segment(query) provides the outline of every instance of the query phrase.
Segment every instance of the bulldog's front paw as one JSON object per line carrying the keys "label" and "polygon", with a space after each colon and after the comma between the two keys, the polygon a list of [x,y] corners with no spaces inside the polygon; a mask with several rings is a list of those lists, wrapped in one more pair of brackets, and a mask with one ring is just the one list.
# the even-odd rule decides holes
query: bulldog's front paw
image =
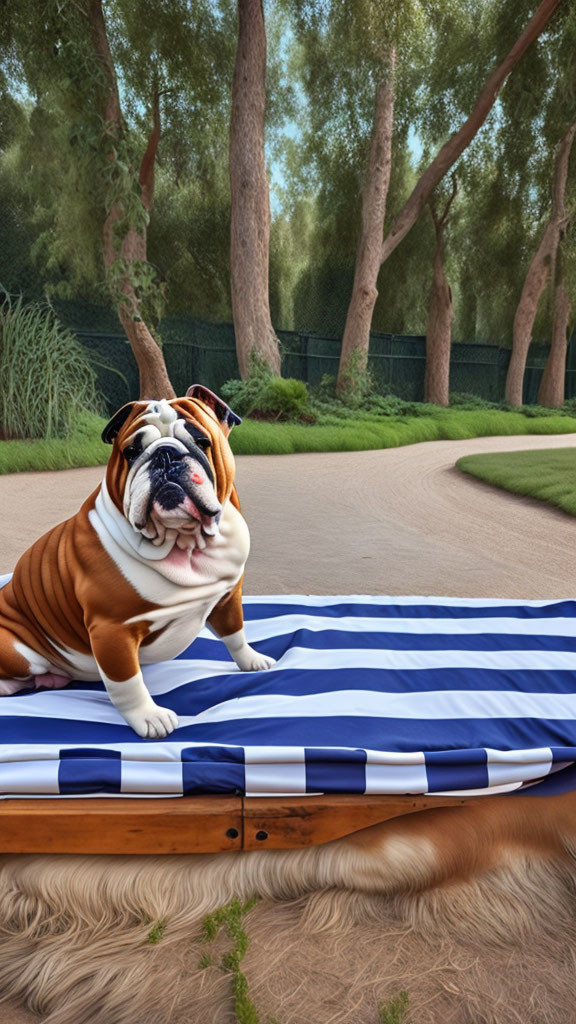
{"label": "bulldog's front paw", "polygon": [[276,663],[275,659],[260,653],[252,648],[248,645],[234,656],[236,663],[242,671],[256,671],[267,670],[273,667]]}
{"label": "bulldog's front paw", "polygon": [[176,714],[171,710],[157,705],[152,702],[141,710],[124,713],[124,717],[126,721],[141,738],[161,739],[166,737],[178,727],[178,719]]}

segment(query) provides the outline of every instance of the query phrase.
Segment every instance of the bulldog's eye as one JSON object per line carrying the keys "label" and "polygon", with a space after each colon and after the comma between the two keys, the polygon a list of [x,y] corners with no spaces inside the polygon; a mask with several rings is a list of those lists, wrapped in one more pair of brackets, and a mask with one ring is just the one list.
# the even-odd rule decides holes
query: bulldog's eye
{"label": "bulldog's eye", "polygon": [[211,439],[206,435],[200,431],[198,427],[191,423],[185,423],[184,427],[194,444],[205,451],[211,447]]}
{"label": "bulldog's eye", "polygon": [[138,446],[134,445],[129,445],[123,450],[123,454],[127,461],[130,463],[135,461],[141,453],[142,449]]}

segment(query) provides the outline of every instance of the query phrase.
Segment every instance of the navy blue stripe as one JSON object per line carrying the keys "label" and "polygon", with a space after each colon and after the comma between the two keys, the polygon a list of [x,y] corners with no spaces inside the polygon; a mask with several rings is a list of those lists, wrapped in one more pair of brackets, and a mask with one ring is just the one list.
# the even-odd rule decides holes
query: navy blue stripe
{"label": "navy blue stripe", "polygon": [[[303,629],[291,633],[253,642],[250,645],[260,652],[278,659],[290,649],[296,647],[314,650],[443,650],[488,651],[526,650],[576,652],[576,636],[560,636],[501,634],[467,634],[463,635],[359,632],[355,633],[332,630],[315,631]],[[220,640],[198,638],[174,660],[233,661],[224,644]]]}
{"label": "navy blue stripe", "polygon": [[454,790],[481,789],[488,787],[489,783],[488,769],[486,765],[475,764],[471,765],[427,765],[426,770],[429,793]]}
{"label": "navy blue stripe", "polygon": [[547,776],[540,782],[515,791],[513,795],[532,796],[549,796],[562,794],[576,789],[576,764],[572,764],[564,769],[554,772]]}
{"label": "navy blue stripe", "polygon": [[357,762],[336,762],[332,760],[324,761],[317,760],[310,763],[307,759],[305,766],[306,786],[306,792],[315,792],[335,793],[339,792],[363,794],[366,789],[366,778],[365,763]]}
{"label": "navy blue stripe", "polygon": [[[191,682],[186,682],[165,693],[157,696],[157,702],[181,715],[196,715],[222,702],[249,696],[277,695],[302,696],[346,690],[361,690],[372,691],[376,694],[403,694],[434,691],[477,691],[550,694],[576,694],[576,672],[570,671],[519,670],[509,671],[464,668],[387,670],[380,668],[363,669],[287,670],[279,672],[234,672],[229,675],[210,676]],[[9,742],[10,730],[14,727],[5,725],[6,716],[0,714],[0,742]],[[70,686],[70,690],[104,689],[101,684],[80,683]]]}
{"label": "navy blue stripe", "polygon": [[[191,741],[204,744],[261,745],[328,746],[365,748],[395,752],[473,749],[484,746],[504,750],[554,746],[563,748],[562,759],[576,761],[576,721],[523,718],[519,719],[437,720],[378,719],[371,717],[325,717],[319,718],[247,719],[180,727],[171,735],[174,741]],[[60,720],[10,718],[3,719],[8,736],[3,737],[3,742],[32,744],[39,743],[107,743],[124,742],[150,744],[157,741],[139,739],[128,725]]]}
{"label": "navy blue stripe", "polygon": [[60,759],[79,759],[96,758],[100,759],[104,758],[117,759],[121,759],[121,752],[108,749],[102,749],[78,747],[76,748],[65,748],[59,751]]}
{"label": "navy blue stripe", "polygon": [[245,750],[241,747],[237,747],[209,746],[203,745],[196,747],[183,748],[180,755],[182,761],[206,761],[244,764],[245,760]]}
{"label": "navy blue stripe", "polygon": [[217,764],[213,761],[206,762],[188,761],[182,763],[183,781],[183,790],[185,794],[216,793],[228,793],[241,794],[245,792],[245,769],[243,764],[228,762],[221,762]]}
{"label": "navy blue stripe", "polygon": [[94,792],[121,793],[121,761],[103,757],[95,758],[92,751],[90,757],[84,758],[65,758],[59,762],[58,777],[59,792],[63,795],[69,795]]}
{"label": "navy blue stripe", "polygon": [[486,617],[515,617],[525,619],[533,619],[566,616],[572,618],[576,618],[576,601],[572,600],[552,601],[548,604],[537,607],[515,604],[500,606],[468,606],[433,604],[428,605],[416,604],[372,604],[340,603],[319,605],[244,603],[243,608],[245,621],[251,621],[295,614],[310,617],[318,616],[339,618],[343,616],[385,618],[451,618],[456,619]]}

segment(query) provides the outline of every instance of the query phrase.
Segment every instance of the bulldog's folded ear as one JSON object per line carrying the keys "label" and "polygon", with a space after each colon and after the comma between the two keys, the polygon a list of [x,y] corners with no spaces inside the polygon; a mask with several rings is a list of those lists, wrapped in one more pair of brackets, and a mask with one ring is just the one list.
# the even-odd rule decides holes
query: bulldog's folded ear
{"label": "bulldog's folded ear", "polygon": [[221,424],[227,426],[229,431],[236,425],[242,422],[241,418],[231,410],[229,406],[218,396],[206,387],[198,384],[194,384],[187,389],[186,398],[194,398],[201,401],[213,410]]}
{"label": "bulldog's folded ear", "polygon": [[132,401],[121,407],[107,424],[101,434],[101,438],[104,443],[112,444],[124,423],[137,403],[138,402]]}

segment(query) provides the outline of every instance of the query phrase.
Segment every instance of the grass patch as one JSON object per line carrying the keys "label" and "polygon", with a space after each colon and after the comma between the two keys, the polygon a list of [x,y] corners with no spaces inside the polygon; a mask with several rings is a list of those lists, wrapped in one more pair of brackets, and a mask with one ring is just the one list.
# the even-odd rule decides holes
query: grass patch
{"label": "grass patch", "polygon": [[[315,424],[292,422],[269,422],[247,419],[229,435],[234,454],[287,454],[303,452],[352,451],[391,448],[425,441],[458,440],[486,436],[532,434],[560,434],[576,432],[576,417],[563,414],[535,416],[529,414],[495,409],[471,409],[449,408],[411,403],[414,414],[388,415],[358,410],[345,416],[322,413]],[[74,467],[103,465],[107,463],[111,449],[100,440],[100,434],[107,420],[85,409],[78,417],[69,437],[57,439],[0,441],[0,473],[8,473],[39,470],[56,470]]]}
{"label": "grass patch", "polygon": [[563,510],[571,515],[576,515],[576,448],[570,448],[485,454],[466,456],[457,461],[457,468],[485,482],[514,493],[539,499]]}
{"label": "grass patch", "polygon": [[165,931],[166,925],[164,921],[159,921],[154,923],[148,934],[148,942],[151,944],[156,944],[161,941]]}
{"label": "grass patch", "polygon": [[408,1010],[409,1000],[407,993],[405,991],[401,991],[398,996],[379,1007],[380,1024],[403,1024]]}
{"label": "grass patch", "polygon": [[107,463],[112,448],[101,441],[100,435],[107,420],[84,409],[78,416],[69,437],[59,438],[0,441],[0,474],[44,470],[58,470],[67,468],[103,465]]}
{"label": "grass patch", "polygon": [[559,434],[576,432],[576,418],[564,415],[547,416],[538,418],[519,413],[500,410],[465,410],[429,406],[426,415],[383,416],[362,414],[346,419],[324,416],[314,425],[299,423],[269,423],[247,419],[229,435],[234,454],[287,454],[300,452],[349,451],[391,448],[425,441],[458,440],[486,436],[530,434]]}
{"label": "grass patch", "polygon": [[[214,941],[221,928],[225,928],[227,934],[232,943],[232,948],[221,957],[219,966],[232,975],[234,996],[234,1010],[238,1024],[259,1024],[259,1016],[255,1006],[249,996],[247,980],[241,969],[240,964],[246,953],[249,941],[243,926],[243,918],[258,902],[259,897],[254,896],[242,904],[236,900],[207,916],[203,924],[203,938],[205,942]],[[201,967],[209,966],[208,958],[204,953],[201,960]]]}

